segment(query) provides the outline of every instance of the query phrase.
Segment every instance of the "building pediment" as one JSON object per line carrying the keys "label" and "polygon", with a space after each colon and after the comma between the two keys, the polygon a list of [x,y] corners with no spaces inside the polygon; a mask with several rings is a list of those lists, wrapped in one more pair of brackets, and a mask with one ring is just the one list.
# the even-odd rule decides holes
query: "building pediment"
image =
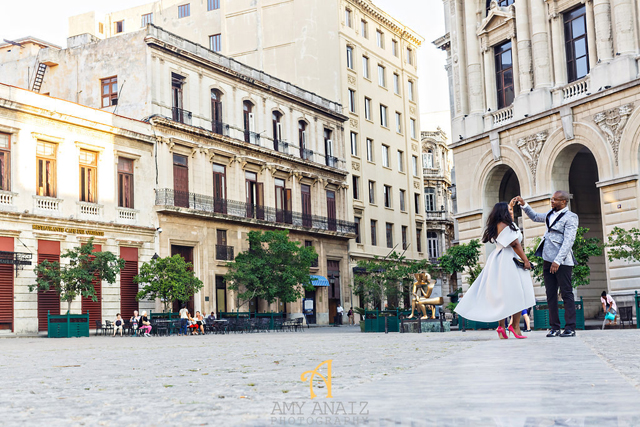
{"label": "building pediment", "polygon": [[499,43],[514,37],[516,32],[515,21],[515,9],[513,5],[506,7],[501,7],[497,6],[496,2],[492,0],[490,10],[487,16],[482,22],[476,34],[482,39],[484,50]]}

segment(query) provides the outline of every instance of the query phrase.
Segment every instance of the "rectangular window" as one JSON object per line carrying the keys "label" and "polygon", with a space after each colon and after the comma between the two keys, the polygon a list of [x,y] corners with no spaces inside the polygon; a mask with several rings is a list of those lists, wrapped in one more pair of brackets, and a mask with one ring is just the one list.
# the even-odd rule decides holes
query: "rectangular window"
{"label": "rectangular window", "polygon": [[436,211],[436,201],[435,188],[431,187],[425,187],[425,209],[427,212],[431,212]]}
{"label": "rectangular window", "polygon": [[367,21],[363,20],[361,20],[361,31],[362,37],[369,39],[368,38],[368,25]]}
{"label": "rectangular window", "polygon": [[396,40],[392,40],[392,52],[393,56],[398,56],[398,41]]}
{"label": "rectangular window", "polygon": [[105,79],[101,79],[101,93],[102,99],[101,108],[117,105],[118,95],[118,91],[117,76],[113,76]]}
{"label": "rectangular window", "polygon": [[350,133],[351,149],[351,154],[354,156],[358,156],[357,136],[357,133],[353,132]]}
{"label": "rectangular window", "polygon": [[416,230],[416,231],[417,252],[422,252],[422,229],[418,228]]}
{"label": "rectangular window", "polygon": [[398,171],[400,172],[404,172],[404,155],[403,151],[398,150],[397,154],[398,166]]}
{"label": "rectangular window", "polygon": [[406,201],[405,203],[406,197],[406,191],[401,189],[400,192],[399,197],[400,195],[399,203],[400,201],[400,210],[404,212],[406,211]]}
{"label": "rectangular window", "polygon": [[120,33],[124,32],[124,21],[122,20],[114,23],[115,29],[115,33]]}
{"label": "rectangular window", "polygon": [[353,177],[352,175],[353,198],[354,200],[358,200],[360,199],[359,188],[359,177],[354,175]]}
{"label": "rectangular window", "polygon": [[391,208],[391,187],[387,185],[383,185],[383,195],[384,207],[389,208]]}
{"label": "rectangular window", "polygon": [[416,120],[413,118],[411,118],[410,121],[410,130],[411,136],[414,140],[415,139],[417,138],[417,134],[416,129],[417,128],[416,124]]}
{"label": "rectangular window", "polygon": [[387,248],[393,248],[393,224],[389,223],[386,223],[386,238]]}
{"label": "rectangular window", "polygon": [[412,49],[408,47],[406,51],[406,62],[411,65],[413,65],[413,53]]}
{"label": "rectangular window", "polygon": [[389,167],[389,147],[386,145],[382,145],[382,163],[383,167]]}
{"label": "rectangular window", "polygon": [[373,181],[369,181],[368,189],[369,191],[369,203],[371,204],[375,204],[375,182]]}
{"label": "rectangular window", "polygon": [[133,164],[133,160],[120,157],[118,159],[118,207],[134,208],[134,187]]}
{"label": "rectangular window", "polygon": [[401,229],[402,246],[403,250],[406,250],[408,247],[407,235],[408,227],[406,226],[402,226]]}
{"label": "rectangular window", "polygon": [[378,65],[378,69],[379,85],[383,87],[386,87],[385,68],[384,66],[380,65]]}
{"label": "rectangular window", "polygon": [[415,214],[420,214],[420,195],[419,193],[415,193],[414,196],[414,206]]}
{"label": "rectangular window", "polygon": [[99,23],[98,29],[99,33],[100,34],[104,34],[104,25],[103,23]]}
{"label": "rectangular window", "polygon": [[211,35],[209,36],[209,40],[210,50],[214,51],[215,52],[220,52],[221,50],[221,34],[214,34],[216,35]]}
{"label": "rectangular window", "polygon": [[356,237],[355,241],[359,244],[362,243],[361,238],[361,218],[359,217],[354,217],[355,223],[356,233]]}
{"label": "rectangular window", "polygon": [[565,43],[567,65],[568,81],[571,82],[578,80],[586,76],[589,72],[589,66],[586,27],[586,10],[584,5],[563,14],[564,21]]}
{"label": "rectangular window", "polygon": [[220,9],[220,0],[207,0],[207,9],[208,11]]}
{"label": "rectangular window", "polygon": [[394,87],[394,92],[395,94],[400,95],[400,78],[398,74],[394,73],[393,77]]}
{"label": "rectangular window", "polygon": [[408,84],[409,100],[412,101],[414,101],[414,83],[411,79],[410,81],[409,79]]}
{"label": "rectangular window", "polygon": [[371,220],[370,224],[371,238],[371,245],[376,246],[377,246],[377,221],[375,220]]}
{"label": "rectangular window", "polygon": [[397,112],[395,113],[396,123],[396,129],[397,133],[402,133],[402,118],[401,113]]}
{"label": "rectangular window", "polygon": [[351,28],[352,26],[352,14],[350,9],[345,9],[345,24],[346,26]]}
{"label": "rectangular window", "polygon": [[412,156],[412,171],[414,176],[417,177],[418,175],[418,160],[417,156]]}
{"label": "rectangular window", "polygon": [[10,182],[11,170],[11,154],[10,156],[11,144],[10,135],[6,134],[0,133],[0,190],[7,191],[11,190]]}
{"label": "rectangular window", "polygon": [[36,149],[37,161],[37,195],[51,197],[56,197],[57,191],[56,185],[57,183],[56,158],[57,144],[42,141],[38,141]]}
{"label": "rectangular window", "polygon": [[439,257],[439,253],[438,236],[436,232],[429,232],[428,230],[427,234],[428,252],[428,256],[430,259],[434,259]]}
{"label": "rectangular window", "polygon": [[387,116],[387,107],[381,104],[380,107],[380,120],[381,126],[386,127],[388,127]]}
{"label": "rectangular window", "polygon": [[376,30],[376,42],[378,47],[384,49],[384,35],[380,30]]}
{"label": "rectangular window", "polygon": [[373,120],[371,118],[371,99],[365,97],[365,119],[369,120]]}
{"label": "rectangular window", "polygon": [[369,58],[365,56],[362,57],[363,71],[363,77],[367,79],[371,78],[370,77],[369,72]]}
{"label": "rectangular window", "polygon": [[179,5],[178,8],[178,18],[182,18],[190,16],[190,4],[186,4],[184,5]]}
{"label": "rectangular window", "polygon": [[349,111],[353,113],[357,112],[356,111],[356,100],[355,95],[356,97],[355,91],[351,89],[349,89]]}
{"label": "rectangular window", "polygon": [[148,14],[143,14],[141,17],[141,27],[144,27],[148,25],[149,24],[153,24],[153,14],[151,13],[146,13]]}
{"label": "rectangular window", "polygon": [[497,89],[498,107],[500,109],[510,106],[513,102],[514,98],[514,83],[513,72],[512,49],[512,45],[510,41],[494,47]]}
{"label": "rectangular window", "polygon": [[86,150],[80,150],[80,156],[79,160],[80,168],[80,201],[92,203],[96,203],[97,201],[97,154],[98,153]]}
{"label": "rectangular window", "polygon": [[353,70],[354,69],[353,60],[353,49],[351,46],[347,46],[346,50],[347,58],[347,66],[348,68]]}
{"label": "rectangular window", "polygon": [[367,160],[370,162],[374,162],[374,155],[373,140],[372,140],[368,138],[367,137],[366,142],[367,156]]}

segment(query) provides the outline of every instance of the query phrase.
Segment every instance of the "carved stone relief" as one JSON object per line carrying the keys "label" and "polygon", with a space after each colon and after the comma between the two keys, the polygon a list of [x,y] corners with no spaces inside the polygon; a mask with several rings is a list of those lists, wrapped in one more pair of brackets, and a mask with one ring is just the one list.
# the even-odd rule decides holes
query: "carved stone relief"
{"label": "carved stone relief", "polygon": [[544,130],[544,131],[519,139],[516,144],[526,159],[533,177],[534,185],[536,184],[537,167],[540,154],[545,143],[548,137],[548,131]]}
{"label": "carved stone relief", "polygon": [[417,144],[412,144],[412,150],[414,151],[418,151],[418,147]]}
{"label": "carved stone relief", "polygon": [[348,83],[351,84],[355,85],[356,84],[356,80],[355,76],[353,76],[349,75],[348,78]]}
{"label": "carved stone relief", "polygon": [[358,126],[358,121],[355,119],[350,119],[350,126],[353,128],[357,128]]}
{"label": "carved stone relief", "polygon": [[619,155],[619,149],[620,139],[624,128],[634,108],[634,104],[630,103],[625,105],[602,112],[595,115],[593,119],[604,134],[611,145],[614,152],[616,165],[618,165]]}
{"label": "carved stone relief", "polygon": [[419,189],[420,187],[420,185],[418,181],[414,181],[413,186],[414,184],[414,188]]}
{"label": "carved stone relief", "polygon": [[360,164],[356,162],[352,162],[352,166],[354,170],[359,171],[360,171]]}

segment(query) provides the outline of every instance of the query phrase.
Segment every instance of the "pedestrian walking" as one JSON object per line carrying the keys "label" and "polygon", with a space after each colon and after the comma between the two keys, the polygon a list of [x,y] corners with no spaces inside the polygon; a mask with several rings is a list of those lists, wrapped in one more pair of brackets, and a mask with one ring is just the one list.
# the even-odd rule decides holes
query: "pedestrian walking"
{"label": "pedestrian walking", "polygon": [[187,327],[189,319],[189,313],[186,307],[187,306],[183,306],[179,312],[180,316],[180,330],[179,335],[187,335]]}
{"label": "pedestrian walking", "polygon": [[355,325],[354,314],[353,310],[354,309],[350,308],[347,313],[349,321],[349,325]]}

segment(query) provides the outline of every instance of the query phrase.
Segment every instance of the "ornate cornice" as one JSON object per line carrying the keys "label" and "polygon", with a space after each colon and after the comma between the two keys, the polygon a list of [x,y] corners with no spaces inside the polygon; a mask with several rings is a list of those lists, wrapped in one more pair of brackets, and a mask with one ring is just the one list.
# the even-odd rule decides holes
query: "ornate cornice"
{"label": "ornate cornice", "polygon": [[376,6],[369,0],[349,0],[350,3],[364,13],[370,16],[369,17],[377,20],[393,31],[398,36],[411,42],[417,46],[421,46],[424,41],[424,38],[414,31],[393,18],[381,9]]}

